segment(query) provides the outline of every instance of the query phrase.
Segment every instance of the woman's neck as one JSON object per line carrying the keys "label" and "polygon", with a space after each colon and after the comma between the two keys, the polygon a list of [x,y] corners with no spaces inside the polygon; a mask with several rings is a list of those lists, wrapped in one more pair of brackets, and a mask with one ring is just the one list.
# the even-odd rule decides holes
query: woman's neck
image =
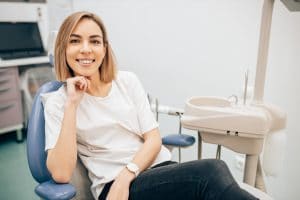
{"label": "woman's neck", "polygon": [[99,79],[95,79],[97,80],[90,80],[90,84],[88,89],[87,92],[89,94],[93,96],[104,97],[108,95],[111,89],[112,82],[107,83],[103,82]]}

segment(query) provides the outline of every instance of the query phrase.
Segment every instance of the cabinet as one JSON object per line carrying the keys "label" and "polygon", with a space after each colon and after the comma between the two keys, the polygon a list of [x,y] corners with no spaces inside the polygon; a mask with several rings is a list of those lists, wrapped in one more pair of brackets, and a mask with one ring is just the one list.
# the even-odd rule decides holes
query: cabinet
{"label": "cabinet", "polygon": [[22,141],[23,138],[22,133],[22,129],[24,126],[24,117],[23,113],[24,109],[23,101],[23,96],[21,92],[19,77],[19,69],[27,65],[33,65],[40,64],[49,63],[49,59],[47,55],[43,57],[26,58],[10,60],[0,60],[0,134],[12,131],[16,131],[17,141]]}
{"label": "cabinet", "polygon": [[23,117],[22,104],[21,91],[19,87],[19,78],[18,67],[5,67],[0,69],[0,134],[7,132],[16,130],[17,136],[17,141],[21,141],[22,139]]}

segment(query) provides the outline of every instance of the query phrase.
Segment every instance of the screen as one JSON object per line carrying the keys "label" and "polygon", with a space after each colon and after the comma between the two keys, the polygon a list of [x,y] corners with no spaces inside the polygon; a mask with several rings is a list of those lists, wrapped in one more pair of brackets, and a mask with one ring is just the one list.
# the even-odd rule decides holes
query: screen
{"label": "screen", "polygon": [[14,23],[10,22],[0,22],[0,53],[5,52],[10,53],[8,52],[37,51],[44,52],[44,50],[38,26],[39,25],[35,22],[18,22]]}

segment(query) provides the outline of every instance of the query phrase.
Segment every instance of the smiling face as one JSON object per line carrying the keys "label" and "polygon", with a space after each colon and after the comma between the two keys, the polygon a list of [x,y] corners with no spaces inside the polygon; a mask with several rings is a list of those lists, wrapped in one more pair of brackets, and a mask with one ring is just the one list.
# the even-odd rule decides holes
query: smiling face
{"label": "smiling face", "polygon": [[66,52],[67,63],[74,73],[74,75],[84,76],[92,80],[100,80],[100,76],[99,69],[103,61],[106,51],[106,47],[103,40],[103,36],[102,31],[96,22],[91,19],[87,18],[82,18],[78,23],[71,34],[67,45]]}

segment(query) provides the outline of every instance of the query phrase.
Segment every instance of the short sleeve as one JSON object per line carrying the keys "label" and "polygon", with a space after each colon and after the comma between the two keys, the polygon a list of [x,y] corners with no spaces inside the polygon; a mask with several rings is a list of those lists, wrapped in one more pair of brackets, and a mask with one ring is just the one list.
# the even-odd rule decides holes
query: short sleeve
{"label": "short sleeve", "polygon": [[147,95],[140,81],[137,76],[133,73],[130,73],[131,77],[131,88],[130,86],[133,101],[136,106],[137,114],[141,132],[143,134],[153,129],[158,127],[158,124],[151,109],[147,96]]}
{"label": "short sleeve", "polygon": [[42,95],[42,99],[44,107],[45,125],[45,151],[46,151],[55,147],[57,141],[60,133],[62,123],[63,115],[63,108],[58,98],[55,98],[56,95],[51,93],[47,93]]}

